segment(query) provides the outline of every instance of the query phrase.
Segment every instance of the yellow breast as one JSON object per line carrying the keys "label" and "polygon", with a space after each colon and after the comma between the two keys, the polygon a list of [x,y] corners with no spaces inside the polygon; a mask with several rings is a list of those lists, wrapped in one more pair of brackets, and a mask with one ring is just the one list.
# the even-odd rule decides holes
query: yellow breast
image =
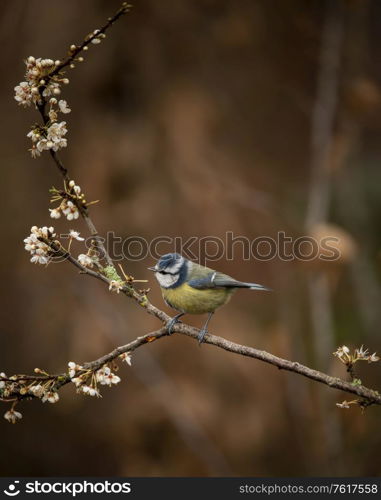
{"label": "yellow breast", "polygon": [[212,312],[227,302],[234,291],[234,289],[217,288],[213,289],[199,290],[191,287],[185,283],[178,287],[169,289],[162,289],[162,294],[164,299],[170,306],[179,311],[191,314],[202,314]]}

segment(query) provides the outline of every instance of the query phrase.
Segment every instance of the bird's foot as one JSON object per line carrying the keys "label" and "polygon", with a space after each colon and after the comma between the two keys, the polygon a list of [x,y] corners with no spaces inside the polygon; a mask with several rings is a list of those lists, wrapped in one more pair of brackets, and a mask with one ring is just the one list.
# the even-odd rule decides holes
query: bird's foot
{"label": "bird's foot", "polygon": [[207,328],[203,327],[200,331],[198,338],[198,342],[200,346],[204,341],[205,336],[208,332]]}
{"label": "bird's foot", "polygon": [[170,335],[173,333],[173,328],[177,323],[182,322],[178,319],[184,314],[182,313],[173,318],[167,323],[166,328],[169,336]]}

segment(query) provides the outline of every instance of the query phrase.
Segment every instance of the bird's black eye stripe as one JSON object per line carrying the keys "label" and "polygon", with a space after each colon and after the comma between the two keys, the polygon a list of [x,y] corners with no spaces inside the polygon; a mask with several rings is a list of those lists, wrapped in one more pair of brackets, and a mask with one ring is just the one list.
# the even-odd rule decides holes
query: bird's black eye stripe
{"label": "bird's black eye stripe", "polygon": [[173,276],[177,274],[178,273],[173,273],[166,271],[160,270],[162,271],[159,271],[160,274],[165,275],[171,275]]}

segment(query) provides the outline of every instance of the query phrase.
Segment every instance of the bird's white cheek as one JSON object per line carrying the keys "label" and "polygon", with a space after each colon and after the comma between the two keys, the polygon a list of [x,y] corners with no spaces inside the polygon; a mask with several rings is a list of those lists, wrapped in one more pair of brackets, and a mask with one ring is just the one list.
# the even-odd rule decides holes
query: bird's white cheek
{"label": "bird's white cheek", "polygon": [[158,273],[155,274],[155,275],[161,287],[166,288],[168,288],[173,285],[177,282],[179,276],[177,275],[171,275],[169,274],[165,275]]}

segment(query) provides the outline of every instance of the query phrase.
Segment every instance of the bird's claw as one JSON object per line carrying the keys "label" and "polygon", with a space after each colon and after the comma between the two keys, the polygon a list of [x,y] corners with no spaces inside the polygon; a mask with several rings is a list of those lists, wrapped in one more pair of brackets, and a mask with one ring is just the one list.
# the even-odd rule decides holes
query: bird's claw
{"label": "bird's claw", "polygon": [[175,325],[176,324],[181,322],[177,316],[176,316],[167,322],[166,328],[169,336],[170,335],[173,333],[173,328]]}
{"label": "bird's claw", "polygon": [[200,346],[204,341],[205,336],[208,332],[206,328],[202,328],[200,331],[198,338],[198,342]]}

